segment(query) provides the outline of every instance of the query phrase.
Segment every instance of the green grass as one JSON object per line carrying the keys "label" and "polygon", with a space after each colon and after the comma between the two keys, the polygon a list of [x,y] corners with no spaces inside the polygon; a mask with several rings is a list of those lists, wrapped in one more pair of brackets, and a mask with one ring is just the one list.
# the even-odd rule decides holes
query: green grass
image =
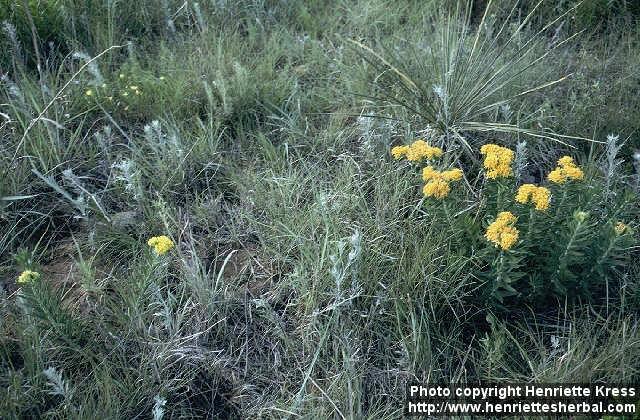
{"label": "green grass", "polygon": [[[0,1],[0,77],[0,418],[103,418],[164,417],[257,418],[395,418],[401,415],[406,382],[638,382],[640,375],[638,228],[640,81],[638,13],[633,2],[542,2],[538,8],[497,1],[489,11],[460,4],[442,13],[443,1],[405,1],[392,9],[382,0],[334,1],[146,2],[90,1],[21,2],[10,8]],[[443,201],[423,197],[419,167],[390,157],[390,147],[427,135],[446,150],[437,168],[461,167],[466,175]],[[517,174],[497,183],[485,178],[478,147],[494,142],[516,150]],[[505,209],[517,214],[521,241],[510,251],[498,251],[482,237],[488,225]],[[552,190],[551,209],[542,215],[512,201],[518,184],[543,184]],[[562,155],[571,155],[585,171],[584,181],[555,186],[544,180]],[[145,242],[156,235],[168,235],[176,245],[167,255],[155,256]],[[15,284],[24,269],[42,273],[34,284]],[[613,227],[622,220],[631,228],[620,235]],[[447,87],[444,97],[433,93],[437,84]]]}

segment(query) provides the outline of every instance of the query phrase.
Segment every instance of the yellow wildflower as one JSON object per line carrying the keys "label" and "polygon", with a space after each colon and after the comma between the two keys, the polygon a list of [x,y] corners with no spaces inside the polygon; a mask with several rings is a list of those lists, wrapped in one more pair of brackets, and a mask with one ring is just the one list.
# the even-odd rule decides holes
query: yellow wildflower
{"label": "yellow wildflower", "polygon": [[20,284],[25,284],[30,283],[39,279],[41,275],[37,272],[29,270],[26,270],[21,273],[17,279],[17,283]]}
{"label": "yellow wildflower", "polygon": [[516,218],[512,213],[507,211],[508,212],[500,212],[494,222],[489,225],[485,234],[486,239],[493,243],[497,247],[507,250],[511,249],[518,239],[519,235],[519,231],[514,226]]}
{"label": "yellow wildflower", "polygon": [[558,165],[562,166],[560,167],[571,166],[575,166],[575,164],[573,158],[569,156],[564,156],[558,160]]}
{"label": "yellow wildflower", "polygon": [[582,180],[584,178],[584,174],[582,170],[579,167],[575,166],[572,166],[564,168],[565,176],[570,179],[578,180]]}
{"label": "yellow wildflower", "polygon": [[160,75],[159,80],[164,81],[165,80],[165,76],[161,76]]}
{"label": "yellow wildflower", "polygon": [[120,75],[119,73],[119,78],[122,79],[126,78],[125,77],[125,75],[121,73]]}
{"label": "yellow wildflower", "polygon": [[153,237],[148,240],[148,245],[154,248],[155,253],[158,255],[162,255],[169,251],[174,245],[173,241],[168,237],[164,235],[161,236]]}
{"label": "yellow wildflower", "polygon": [[440,148],[431,146],[423,140],[419,139],[412,143],[409,147],[407,151],[406,156],[409,161],[420,161],[425,159],[430,160],[442,156],[443,152]]}
{"label": "yellow wildflower", "polygon": [[564,156],[558,160],[558,166],[553,170],[549,173],[548,178],[549,181],[559,184],[563,184],[568,180],[581,180],[584,178],[584,174],[582,170],[576,165],[573,159],[569,156]]}
{"label": "yellow wildflower", "polygon": [[500,177],[509,177],[513,174],[511,166],[514,156],[514,152],[507,148],[494,144],[486,144],[481,147],[480,153],[485,156],[484,167],[487,171],[487,178],[492,179],[496,179]]}
{"label": "yellow wildflower", "polygon": [[506,224],[510,224],[514,223],[517,219],[515,215],[508,211],[505,211],[498,213],[497,218],[496,220],[501,222],[502,223]]}
{"label": "yellow wildflower", "polygon": [[446,197],[449,193],[451,189],[449,183],[443,180],[439,179],[435,179],[428,182],[423,188],[423,192],[425,196],[429,197],[433,197],[439,199]]}
{"label": "yellow wildflower", "polygon": [[447,181],[458,181],[462,179],[463,173],[461,169],[457,168],[449,170],[445,171],[444,170],[441,174],[443,178]]}
{"label": "yellow wildflower", "polygon": [[94,96],[93,95],[93,90],[91,89],[89,89],[85,91],[85,95],[88,97]]}
{"label": "yellow wildflower", "polygon": [[543,211],[548,209],[550,204],[551,194],[550,190],[544,187],[538,187],[532,196],[532,201],[535,205],[535,209],[538,210]]}
{"label": "yellow wildflower", "polygon": [[531,184],[524,184],[519,187],[519,188],[515,198],[516,201],[522,204],[527,204],[529,201],[531,196],[537,187],[535,185]]}
{"label": "yellow wildflower", "polygon": [[561,184],[565,182],[566,180],[561,169],[555,169],[550,172],[548,176],[548,180],[554,183]]}
{"label": "yellow wildflower", "polygon": [[551,195],[550,191],[544,187],[538,187],[532,184],[523,184],[519,189],[514,200],[522,204],[526,204],[530,202],[535,204],[535,210],[547,210],[549,207]]}
{"label": "yellow wildflower", "polygon": [[409,151],[409,146],[403,145],[401,146],[396,146],[391,149],[392,157],[393,155],[394,159],[398,160],[406,156],[408,149]]}
{"label": "yellow wildflower", "polygon": [[617,235],[621,235],[624,234],[628,230],[628,226],[624,223],[620,221],[618,221],[615,226],[614,228],[615,232]]}
{"label": "yellow wildflower", "polygon": [[440,173],[431,166],[428,166],[424,168],[423,169],[422,177],[425,182],[429,181],[433,179],[439,179],[440,177]]}
{"label": "yellow wildflower", "polygon": [[500,238],[500,242],[499,245],[502,249],[507,250],[511,249],[518,239],[519,235],[519,231],[514,227],[510,226],[507,226],[503,228]]}
{"label": "yellow wildflower", "polygon": [[428,166],[423,169],[422,177],[425,182],[436,179],[443,180],[447,182],[454,181],[458,181],[462,179],[463,173],[461,169],[455,168],[450,170],[440,171],[435,170],[432,166]]}
{"label": "yellow wildflower", "polygon": [[450,182],[455,181],[459,181],[462,177],[462,170],[457,168],[444,171],[435,170],[432,166],[428,166],[423,169],[422,177],[426,184],[423,188],[424,195],[428,197],[432,197],[440,199],[446,197],[450,191]]}

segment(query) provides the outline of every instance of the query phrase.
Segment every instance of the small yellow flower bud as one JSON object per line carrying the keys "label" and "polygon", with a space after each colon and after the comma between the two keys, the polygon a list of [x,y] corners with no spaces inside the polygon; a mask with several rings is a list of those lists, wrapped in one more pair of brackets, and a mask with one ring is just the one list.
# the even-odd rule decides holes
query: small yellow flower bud
{"label": "small yellow flower bud", "polygon": [[628,226],[622,222],[620,221],[618,221],[615,226],[614,228],[615,232],[617,235],[621,235],[627,232],[628,228]]}
{"label": "small yellow flower bud", "polygon": [[589,214],[587,212],[581,211],[576,211],[574,214],[574,219],[580,223],[581,223],[585,221]]}
{"label": "small yellow flower bud", "polygon": [[18,285],[19,284],[25,284],[30,283],[39,279],[41,275],[37,272],[29,270],[24,270],[19,276],[17,280]]}

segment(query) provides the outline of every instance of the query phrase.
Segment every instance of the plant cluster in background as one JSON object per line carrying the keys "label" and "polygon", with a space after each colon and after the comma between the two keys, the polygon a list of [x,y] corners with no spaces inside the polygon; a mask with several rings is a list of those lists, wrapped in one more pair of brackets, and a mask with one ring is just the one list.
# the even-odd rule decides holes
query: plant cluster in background
{"label": "plant cluster in background", "polygon": [[[480,147],[483,169],[475,174],[467,173],[469,178],[485,177],[484,187],[473,194],[479,197],[479,209],[484,215],[474,223],[490,220],[484,234],[488,248],[484,250],[487,265],[477,275],[485,280],[478,294],[483,299],[489,299],[496,308],[502,308],[506,298],[512,298],[507,306],[529,303],[544,303],[550,297],[573,302],[598,296],[608,285],[608,278],[629,256],[629,251],[635,242],[630,228],[620,218],[619,209],[602,208],[602,179],[594,175],[585,180],[585,173],[570,156],[563,156],[557,162],[557,167],[548,173],[549,186],[521,183],[514,176],[514,150],[494,144],[486,144]],[[461,195],[449,200],[450,182],[462,179],[463,173],[461,169],[438,171],[430,165],[422,169],[424,182],[423,193],[427,197],[443,201],[444,216],[453,230],[457,228],[447,208],[458,207],[462,204]],[[404,157],[415,164],[430,163],[434,158],[444,156],[441,149],[430,146],[421,139],[408,146],[394,146],[390,152],[396,160]],[[462,242],[482,244],[474,234],[480,230],[467,228],[469,232],[459,231]],[[630,203],[624,199],[618,206],[627,207]]]}
{"label": "plant cluster in background", "polygon": [[90,85],[85,89],[84,94],[86,106],[91,107],[92,105],[102,107],[106,110],[113,113],[133,111],[143,112],[150,97],[157,97],[159,93],[166,88],[166,76],[152,77],[145,75],[141,78],[135,78],[135,75],[128,75],[124,73],[119,73],[116,78],[110,81],[106,81],[99,85],[95,86]]}

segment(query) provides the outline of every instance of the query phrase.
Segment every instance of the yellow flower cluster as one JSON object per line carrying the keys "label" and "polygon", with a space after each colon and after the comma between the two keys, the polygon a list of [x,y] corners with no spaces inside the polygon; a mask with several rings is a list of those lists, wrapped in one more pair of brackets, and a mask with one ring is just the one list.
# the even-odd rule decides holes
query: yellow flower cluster
{"label": "yellow flower cluster", "polygon": [[442,156],[443,152],[439,147],[430,146],[425,140],[418,139],[409,146],[397,146],[391,149],[391,153],[395,159],[399,159],[406,157],[408,161],[417,162],[423,160],[430,160]]}
{"label": "yellow flower cluster", "polygon": [[519,232],[515,226],[516,217],[510,212],[507,211],[498,213],[496,220],[489,225],[485,234],[486,239],[498,246],[504,250],[510,250],[517,241],[519,236]]}
{"label": "yellow flower cluster", "polygon": [[518,202],[522,204],[526,204],[530,202],[535,205],[535,209],[543,211],[549,209],[551,194],[548,188],[535,186],[534,184],[523,184],[518,190],[515,199]]}
{"label": "yellow flower cluster", "polygon": [[433,197],[439,199],[446,197],[449,193],[451,189],[450,185],[446,181],[440,180],[433,180],[424,185],[423,190],[423,194],[428,197]]}
{"label": "yellow flower cluster", "polygon": [[422,190],[425,196],[441,199],[447,196],[451,189],[449,183],[452,181],[458,181],[462,179],[463,174],[462,170],[458,168],[444,171],[437,171],[432,166],[428,166],[423,169],[422,178],[426,183]]}
{"label": "yellow flower cluster", "polygon": [[153,237],[148,240],[148,245],[154,248],[155,253],[158,255],[163,255],[167,252],[174,247],[174,242],[168,237],[164,235],[161,236]]}
{"label": "yellow flower cluster", "polygon": [[514,158],[514,152],[510,149],[493,144],[486,144],[481,147],[480,153],[485,156],[484,167],[487,171],[487,178],[492,179],[496,179],[500,177],[509,177],[513,175],[511,165]]}
{"label": "yellow flower cluster", "polygon": [[25,284],[30,283],[39,279],[41,275],[37,272],[29,270],[25,270],[18,277],[16,282],[19,284]]}
{"label": "yellow flower cluster", "polygon": [[392,148],[391,152],[394,159],[398,160],[406,156],[409,149],[409,146],[403,145],[401,146],[396,146]]}
{"label": "yellow flower cluster", "polygon": [[620,221],[618,221],[615,226],[614,228],[615,232],[617,235],[621,235],[627,232],[629,228],[628,227],[626,224]]}
{"label": "yellow flower cluster", "polygon": [[582,170],[576,165],[572,158],[568,156],[564,156],[558,160],[558,164],[557,168],[550,172],[548,176],[548,180],[555,183],[559,184],[563,184],[568,180],[581,180],[584,178],[584,174]]}
{"label": "yellow flower cluster", "polygon": [[443,171],[439,171],[435,170],[432,166],[428,166],[423,169],[422,179],[426,182],[431,180],[440,179],[448,182],[453,181],[458,181],[462,179],[463,174],[462,170],[457,168],[449,170]]}

